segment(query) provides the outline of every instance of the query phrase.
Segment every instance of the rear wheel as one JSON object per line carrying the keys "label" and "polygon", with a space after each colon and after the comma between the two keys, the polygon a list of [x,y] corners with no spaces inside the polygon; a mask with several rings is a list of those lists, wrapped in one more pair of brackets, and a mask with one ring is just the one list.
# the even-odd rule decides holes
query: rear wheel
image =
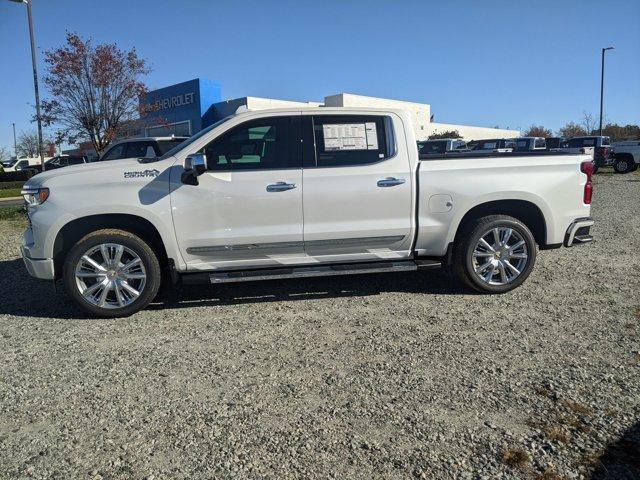
{"label": "rear wheel", "polygon": [[532,271],[536,257],[536,246],[534,238],[529,229],[520,221],[512,217],[504,215],[493,215],[478,219],[464,228],[459,235],[454,246],[454,267],[461,280],[468,286],[476,290],[487,293],[504,293],[517,287],[523,283]]}
{"label": "rear wheel", "polygon": [[128,316],[146,307],[156,296],[161,280],[160,266],[156,256],[151,248],[140,238],[126,231],[109,229],[92,232],[76,243],[67,256],[63,268],[63,280],[67,292],[81,307],[93,315],[101,317],[121,317]]}

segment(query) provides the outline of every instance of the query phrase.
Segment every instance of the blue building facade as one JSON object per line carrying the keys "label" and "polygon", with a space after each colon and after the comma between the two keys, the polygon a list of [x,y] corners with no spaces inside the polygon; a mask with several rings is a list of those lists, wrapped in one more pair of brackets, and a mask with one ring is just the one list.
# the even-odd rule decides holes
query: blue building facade
{"label": "blue building facade", "polygon": [[141,106],[141,111],[146,112],[140,117],[140,136],[193,135],[216,120],[213,105],[221,101],[221,87],[219,82],[198,78],[148,92]]}

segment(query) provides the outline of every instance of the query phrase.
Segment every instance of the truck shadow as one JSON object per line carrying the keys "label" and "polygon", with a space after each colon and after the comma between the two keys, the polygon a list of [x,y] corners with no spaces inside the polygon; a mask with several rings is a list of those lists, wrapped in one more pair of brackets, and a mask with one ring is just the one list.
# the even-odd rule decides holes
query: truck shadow
{"label": "truck shadow", "polygon": [[621,438],[612,444],[608,445],[601,457],[597,460],[596,465],[590,480],[632,480],[640,478],[640,421],[625,432]]}
{"label": "truck shadow", "polygon": [[[189,308],[195,306],[229,305],[329,298],[370,296],[388,292],[448,295],[473,293],[461,287],[454,277],[443,270],[424,272],[372,274],[348,276],[283,280],[274,280],[216,285],[195,285],[163,288],[158,297],[147,309],[156,310],[167,308]],[[21,259],[0,261],[0,291],[5,292],[0,302],[0,315],[70,319],[88,318],[86,314],[69,299],[58,281],[56,287],[50,282],[37,280],[28,275]]]}

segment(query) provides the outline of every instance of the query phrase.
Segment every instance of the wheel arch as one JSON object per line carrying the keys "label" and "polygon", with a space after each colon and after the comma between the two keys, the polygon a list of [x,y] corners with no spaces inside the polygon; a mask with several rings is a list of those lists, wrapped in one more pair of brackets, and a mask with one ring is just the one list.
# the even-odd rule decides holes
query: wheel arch
{"label": "wheel arch", "polygon": [[527,226],[533,235],[536,242],[541,247],[547,246],[547,226],[545,216],[539,207],[531,201],[518,199],[505,199],[488,201],[475,206],[466,212],[460,221],[457,227],[455,236],[456,240],[461,233],[469,223],[476,219],[490,215],[509,215],[519,220]]}
{"label": "wheel arch", "polygon": [[161,235],[157,228],[148,220],[140,216],[131,214],[115,213],[117,214],[99,214],[86,216],[74,219],[64,225],[58,232],[54,241],[53,250],[53,256],[56,279],[62,276],[62,268],[66,255],[76,242],[86,235],[94,231],[106,228],[123,230],[132,233],[148,243],[156,255],[162,268],[168,264],[169,256]]}

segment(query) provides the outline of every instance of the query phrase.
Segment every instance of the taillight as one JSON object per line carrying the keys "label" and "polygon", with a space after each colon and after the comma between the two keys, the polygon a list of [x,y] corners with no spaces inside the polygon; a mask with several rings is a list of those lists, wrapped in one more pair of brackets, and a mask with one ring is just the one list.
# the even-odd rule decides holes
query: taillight
{"label": "taillight", "polygon": [[594,169],[594,163],[591,161],[582,162],[580,168],[581,172],[587,175],[587,179],[586,183],[584,187],[583,200],[584,204],[590,205],[592,200],[593,187],[592,180],[593,173]]}

